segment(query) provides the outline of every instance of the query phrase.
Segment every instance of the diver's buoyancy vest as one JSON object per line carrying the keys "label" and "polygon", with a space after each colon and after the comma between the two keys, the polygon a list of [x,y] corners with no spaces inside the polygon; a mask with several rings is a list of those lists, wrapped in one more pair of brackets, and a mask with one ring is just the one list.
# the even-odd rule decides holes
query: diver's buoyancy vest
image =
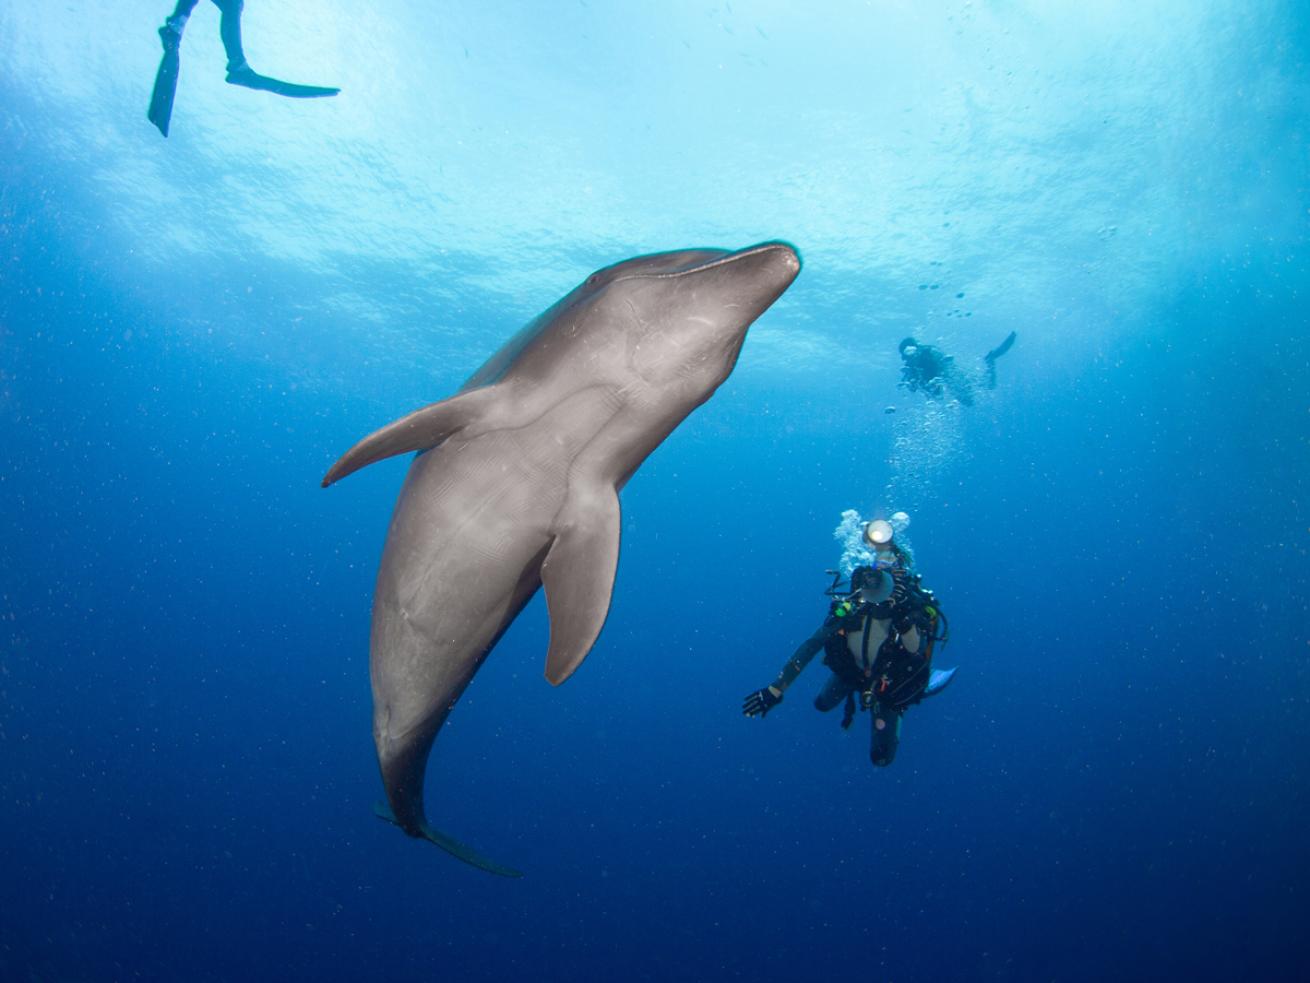
{"label": "diver's buoyancy vest", "polygon": [[892,597],[882,603],[862,605],[842,619],[842,625],[825,646],[824,664],[848,685],[895,705],[915,702],[927,684],[939,618],[935,597],[920,585],[917,576],[896,570]]}
{"label": "diver's buoyancy vest", "polygon": [[844,631],[847,652],[858,671],[871,671],[879,651],[891,632],[890,619],[879,619],[872,616],[872,612],[866,612],[859,620],[858,627]]}
{"label": "diver's buoyancy vest", "polygon": [[845,632],[846,647],[857,669],[871,671],[875,666],[879,654],[890,637],[893,645],[900,645],[909,655],[919,654],[922,640],[916,627],[912,623],[906,632],[895,632],[891,617],[879,618],[871,611],[866,613],[858,627]]}

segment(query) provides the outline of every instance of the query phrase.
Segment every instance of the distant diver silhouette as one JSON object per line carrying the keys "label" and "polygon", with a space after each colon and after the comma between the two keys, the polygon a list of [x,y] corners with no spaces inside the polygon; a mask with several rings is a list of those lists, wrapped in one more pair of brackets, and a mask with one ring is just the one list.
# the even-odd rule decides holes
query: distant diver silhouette
{"label": "distant diver silhouette", "polygon": [[898,347],[903,361],[902,379],[898,385],[912,392],[922,391],[931,399],[951,398],[966,406],[972,406],[979,381],[985,389],[991,390],[996,388],[995,361],[1008,352],[1015,342],[1018,333],[1012,331],[999,345],[984,356],[985,373],[980,381],[977,374],[957,367],[953,356],[946,354],[936,347],[921,343],[912,336],[902,340]]}
{"label": "distant diver silhouette", "polygon": [[[287,82],[256,73],[250,67],[243,52],[240,21],[244,0],[212,0],[221,12],[220,35],[228,58],[226,81],[232,84],[294,98],[310,98],[334,96],[340,92],[340,88],[304,85]],[[147,118],[167,137],[169,129],[180,66],[179,48],[186,22],[200,0],[178,0],[174,11],[158,30],[164,49],[164,53],[157,72]]]}

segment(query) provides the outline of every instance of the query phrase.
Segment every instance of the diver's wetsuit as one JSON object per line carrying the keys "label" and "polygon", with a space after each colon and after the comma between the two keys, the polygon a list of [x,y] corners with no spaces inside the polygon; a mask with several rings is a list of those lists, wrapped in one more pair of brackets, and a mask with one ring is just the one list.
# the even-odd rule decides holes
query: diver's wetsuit
{"label": "diver's wetsuit", "polygon": [[[226,81],[234,85],[294,98],[317,98],[337,95],[340,90],[336,87],[314,86],[288,82],[253,72],[246,60],[241,39],[241,17],[244,0],[212,0],[221,11],[220,34],[228,60]],[[175,9],[158,31],[164,50],[153,88],[147,118],[157,126],[163,136],[168,137],[180,68],[180,47],[185,25],[200,0],[178,0]]]}
{"label": "diver's wetsuit", "polygon": [[890,765],[897,751],[903,712],[922,696],[929,677],[928,640],[912,625],[903,625],[892,594],[889,576],[886,591],[871,597],[843,618],[832,612],[818,631],[798,647],[770,686],[784,693],[819,651],[825,651],[825,663],[833,671],[815,700],[815,708],[827,713],[848,699],[859,698],[871,712],[873,718],[870,757],[875,766]]}
{"label": "diver's wetsuit", "polygon": [[[243,0],[212,0],[221,12],[220,35],[228,60],[228,72],[244,68],[248,69],[243,49],[241,34],[241,17],[243,10]],[[172,34],[174,44],[180,40],[184,26],[200,0],[178,0],[174,11],[166,20],[165,28]]]}
{"label": "diver's wetsuit", "polygon": [[948,394],[965,406],[973,406],[976,390],[979,385],[988,390],[996,388],[996,360],[1010,350],[1018,334],[1012,331],[1003,342],[984,356],[984,374],[980,380],[975,372],[956,368],[953,357],[930,345],[921,344],[911,337],[901,343],[901,355],[903,360],[901,385],[912,392],[923,391],[931,398],[943,398]]}
{"label": "diver's wetsuit", "polygon": [[[931,397],[941,397],[944,393],[949,373],[953,374],[953,356],[946,355],[938,349],[930,345],[917,345],[913,354],[906,357],[903,351],[902,383],[911,391],[924,391]],[[956,393],[961,403],[972,403],[972,393],[966,391],[961,394]]]}

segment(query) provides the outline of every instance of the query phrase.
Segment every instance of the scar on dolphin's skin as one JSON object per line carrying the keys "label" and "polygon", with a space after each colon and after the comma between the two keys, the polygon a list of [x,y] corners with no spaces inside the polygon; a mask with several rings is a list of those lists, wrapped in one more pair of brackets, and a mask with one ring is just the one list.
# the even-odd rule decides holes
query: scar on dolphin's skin
{"label": "scar on dolphin's skin", "polygon": [[423,796],[426,763],[437,733],[481,664],[538,587],[544,585],[550,622],[546,675],[552,685],[565,681],[585,659],[605,623],[618,562],[620,530],[618,493],[647,456],[730,375],[750,326],[789,287],[801,269],[797,251],[783,242],[769,242],[737,251],[698,249],[639,256],[600,270],[525,327],[482,366],[455,396],[410,413],[362,440],[335,463],[322,482],[326,486],[377,460],[423,450],[410,466],[391,521],[376,583],[370,644],[375,743],[388,805],[378,813],[412,836],[429,839],[461,859],[497,874],[517,875],[427,825]]}

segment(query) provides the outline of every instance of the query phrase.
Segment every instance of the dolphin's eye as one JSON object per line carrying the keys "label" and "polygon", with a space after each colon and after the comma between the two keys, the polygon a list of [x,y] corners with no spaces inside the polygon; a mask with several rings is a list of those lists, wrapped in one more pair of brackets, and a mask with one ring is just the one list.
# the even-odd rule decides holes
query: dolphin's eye
{"label": "dolphin's eye", "polygon": [[600,273],[594,273],[586,279],[585,285],[589,287],[597,285],[600,281],[601,277]]}

